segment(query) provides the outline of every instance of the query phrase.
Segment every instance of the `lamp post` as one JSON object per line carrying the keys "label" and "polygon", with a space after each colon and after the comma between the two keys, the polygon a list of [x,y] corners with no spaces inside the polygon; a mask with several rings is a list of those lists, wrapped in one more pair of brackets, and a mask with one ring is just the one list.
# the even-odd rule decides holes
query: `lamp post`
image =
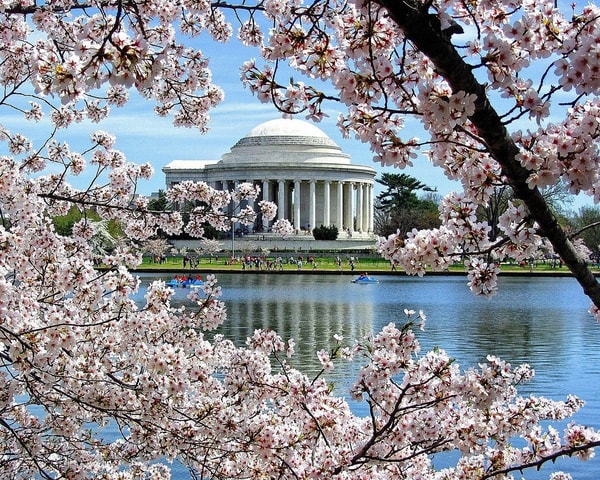
{"label": "lamp post", "polygon": [[234,226],[235,226],[234,222],[232,220],[231,227],[231,254],[232,262],[235,261],[235,246],[234,242],[235,232]]}

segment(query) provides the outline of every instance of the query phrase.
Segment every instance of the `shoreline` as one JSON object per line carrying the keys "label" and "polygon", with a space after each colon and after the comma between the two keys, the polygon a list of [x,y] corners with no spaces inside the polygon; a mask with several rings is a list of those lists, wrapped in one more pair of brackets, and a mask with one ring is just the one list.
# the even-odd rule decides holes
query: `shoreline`
{"label": "shoreline", "polygon": [[[299,269],[271,270],[261,270],[252,268],[242,269],[240,266],[238,269],[226,268],[205,268],[185,269],[173,266],[174,267],[154,268],[146,268],[142,267],[130,270],[135,273],[176,274],[228,274],[289,275],[340,275],[355,276],[359,275],[363,272],[367,272],[371,275],[412,276],[401,270],[393,271],[374,268],[357,268],[353,271],[348,269],[339,271],[337,270],[324,270],[308,268]],[[570,271],[522,271],[510,269],[512,270],[500,271],[498,276],[539,277],[574,277]],[[425,276],[467,276],[467,272],[461,271],[449,271],[439,272],[427,271]],[[595,276],[600,276],[600,272],[593,272]],[[105,268],[100,268],[97,270],[110,270]]]}

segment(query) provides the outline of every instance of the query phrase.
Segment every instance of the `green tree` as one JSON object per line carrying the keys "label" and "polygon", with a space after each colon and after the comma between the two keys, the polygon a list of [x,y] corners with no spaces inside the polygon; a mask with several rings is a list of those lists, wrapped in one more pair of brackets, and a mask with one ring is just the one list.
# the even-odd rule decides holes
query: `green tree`
{"label": "green tree", "polygon": [[[508,208],[510,203],[519,204],[523,202],[515,197],[513,190],[509,185],[499,185],[494,187],[486,204],[479,207],[478,212],[478,216],[479,220],[487,222],[490,227],[489,238],[492,241],[503,235],[499,228],[499,220],[502,214],[504,214]],[[563,182],[559,182],[542,189],[541,193],[554,215],[564,223],[563,219],[565,210],[565,206],[570,200],[568,186]],[[528,223],[534,224],[529,218]]]}
{"label": "green tree", "polygon": [[386,190],[378,195],[379,206],[378,208],[386,210],[394,210],[400,208],[408,208],[418,205],[419,201],[416,192],[420,190],[424,191],[433,192],[437,190],[430,187],[413,177],[406,174],[399,174],[383,173],[380,179],[376,179],[376,182],[386,187]]}
{"label": "green tree", "polygon": [[317,240],[337,240],[339,233],[338,228],[334,226],[324,226],[322,225],[313,229],[312,233],[316,241]]}
{"label": "green tree", "polygon": [[119,243],[125,235],[118,222],[111,220],[102,219],[96,211],[89,209],[83,211],[73,206],[66,215],[61,216],[57,216],[52,219],[55,230],[59,235],[66,237],[73,235],[74,226],[83,219],[92,227],[95,232],[89,241],[96,259],[113,250]]}
{"label": "green tree", "polygon": [[[71,236],[74,224],[80,220],[83,216],[81,212],[75,207],[71,207],[66,215],[57,216],[52,219],[56,231],[59,235],[66,236]],[[94,220],[98,220],[100,218],[93,217]],[[90,212],[90,216],[94,214]]]}
{"label": "green tree", "polygon": [[584,206],[575,214],[567,219],[572,232],[573,237],[582,239],[585,244],[596,258],[600,258],[600,207],[596,206]]}
{"label": "green tree", "polygon": [[[380,179],[375,181],[387,188],[376,197],[375,212],[375,231],[380,235],[387,236],[398,231],[405,234],[415,228],[419,229],[434,228],[440,225],[440,221],[438,217],[438,199],[432,194],[437,190],[406,174],[395,174],[383,173]],[[422,199],[417,195],[418,191],[429,192]]]}
{"label": "green tree", "polygon": [[166,211],[171,210],[169,202],[167,199],[166,194],[164,190],[159,190],[158,195],[150,199],[148,203],[148,209],[152,211]]}
{"label": "green tree", "polygon": [[91,209],[87,209],[82,211],[76,207],[72,207],[66,215],[57,216],[52,219],[56,231],[59,235],[66,236],[71,236],[73,232],[73,226],[83,218],[86,218],[95,224],[102,233],[98,235],[108,238],[117,239],[124,236],[123,230],[116,221],[112,221],[104,222],[102,226],[98,226],[102,220],[98,213]]}

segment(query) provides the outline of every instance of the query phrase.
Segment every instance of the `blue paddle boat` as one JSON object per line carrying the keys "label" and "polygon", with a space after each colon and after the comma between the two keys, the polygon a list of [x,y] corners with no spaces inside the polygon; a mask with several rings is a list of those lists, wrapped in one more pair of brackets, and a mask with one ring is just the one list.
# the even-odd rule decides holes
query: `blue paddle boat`
{"label": "blue paddle boat", "polygon": [[181,278],[177,277],[170,280],[165,284],[172,287],[182,288],[193,287],[199,287],[205,283],[198,277],[194,278],[188,277],[183,277]]}
{"label": "blue paddle boat", "polygon": [[362,284],[366,284],[379,283],[379,282],[376,278],[372,277],[365,273],[363,273],[356,278],[350,281],[353,283]]}

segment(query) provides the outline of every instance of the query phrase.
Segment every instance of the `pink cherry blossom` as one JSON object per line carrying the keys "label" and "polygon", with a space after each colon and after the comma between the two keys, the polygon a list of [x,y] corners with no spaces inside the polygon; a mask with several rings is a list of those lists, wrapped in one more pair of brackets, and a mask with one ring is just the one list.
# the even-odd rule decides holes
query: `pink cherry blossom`
{"label": "pink cherry blossom", "polygon": [[[577,242],[558,242],[537,210],[538,188],[564,180],[572,194],[582,193],[598,200],[598,6],[559,8],[553,1],[303,3],[300,0],[212,4],[207,1],[92,2],[89,6],[72,1],[0,1],[0,109],[20,113],[27,122],[49,117],[53,129],[41,143],[0,126],[0,139],[8,154],[0,156],[0,442],[4,452],[3,477],[168,478],[175,458],[196,476],[217,478],[434,479],[506,476],[569,454],[586,461],[600,443],[597,431],[574,423],[561,432],[551,422],[572,417],[584,404],[570,395],[564,401],[519,396],[516,387],[532,378],[529,365],[512,366],[490,355],[485,363],[464,370],[441,348],[422,353],[413,328],[424,326],[425,314],[406,308],[406,324],[391,324],[348,345],[336,335],[333,350],[316,353],[323,370],[312,378],[293,368],[295,340],[282,338],[276,331],[257,329],[243,347],[212,331],[228,319],[216,277],[189,294],[186,307],[173,302],[174,291],[161,281],[153,282],[137,302],[141,282],[133,272],[141,263],[141,244],[161,232],[179,234],[184,226],[179,211],[148,211],[148,200],[136,196],[138,182],[154,173],[151,165],[132,165],[118,149],[112,133],[96,131],[81,152],[60,139],[60,132],[82,121],[99,121],[128,105],[133,88],[175,124],[207,131],[211,110],[224,99],[224,92],[211,82],[210,60],[198,48],[208,38],[227,43],[235,29],[244,44],[258,46],[266,64],[249,59],[241,68],[242,83],[263,102],[273,102],[288,115],[301,113],[318,122],[329,114],[333,101],[344,137],[355,137],[371,146],[374,160],[386,166],[404,167],[423,160],[421,153],[462,187],[463,192],[450,193],[439,206],[443,226],[378,240],[381,253],[415,275],[445,270],[455,259],[463,259],[469,286],[476,294],[490,296],[497,290],[498,258],[525,259],[549,242],[571,265],[586,252]],[[227,232],[235,223],[253,223],[257,214],[254,203],[261,189],[245,182],[231,192],[185,180],[166,191],[170,206],[190,205],[187,232],[202,238],[206,224]],[[333,395],[326,373],[350,358],[363,364],[349,393],[369,412],[364,418],[353,413],[345,398]],[[498,221],[501,237],[490,239],[491,226],[478,218],[478,208],[487,204],[496,186],[512,186],[523,199],[512,203]],[[126,236],[99,254],[92,244],[107,220],[117,221]],[[77,208],[82,215],[70,236],[57,235],[51,218]],[[430,454],[451,450],[460,454],[454,465],[436,471]],[[277,219],[272,230],[284,237],[295,231],[287,219]],[[272,220],[278,214],[270,202],[256,202],[264,220]],[[91,172],[90,185],[74,189],[70,178]],[[279,81],[278,74],[293,68],[304,78]],[[106,438],[106,425],[116,426],[117,438]],[[85,212],[92,210],[103,220],[91,223]],[[554,471],[553,480],[569,477]],[[599,301],[590,310],[597,318]]]}

